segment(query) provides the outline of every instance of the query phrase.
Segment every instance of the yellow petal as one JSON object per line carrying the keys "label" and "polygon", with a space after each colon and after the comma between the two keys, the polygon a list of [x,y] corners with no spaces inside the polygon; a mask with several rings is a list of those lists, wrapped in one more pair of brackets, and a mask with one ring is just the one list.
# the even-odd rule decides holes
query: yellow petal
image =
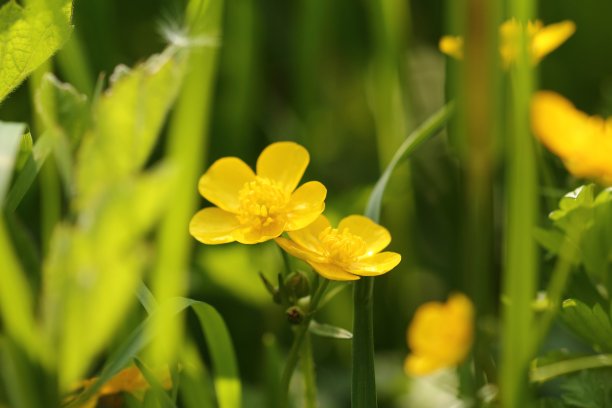
{"label": "yellow petal", "polygon": [[284,187],[286,192],[292,192],[297,186],[309,162],[309,155],[306,149],[300,145],[293,142],[277,142],[266,147],[259,157],[257,162],[256,169],[257,175],[277,181]]}
{"label": "yellow petal", "polygon": [[319,254],[301,246],[294,242],[283,237],[275,238],[275,242],[284,250],[291,255],[305,261],[325,262],[325,258],[324,258]]}
{"label": "yellow petal", "polygon": [[358,261],[348,265],[347,270],[350,273],[362,276],[376,276],[388,272],[397,266],[401,262],[401,257],[399,254],[392,252],[382,252],[366,258],[363,258]]}
{"label": "yellow petal", "polygon": [[338,227],[340,231],[347,229],[351,233],[358,236],[364,240],[366,244],[364,256],[370,256],[381,251],[388,246],[391,241],[391,237],[389,231],[385,228],[377,224],[367,217],[359,215],[351,215],[341,220]]}
{"label": "yellow petal", "polygon": [[330,227],[330,224],[327,218],[323,215],[319,215],[313,222],[304,228],[294,231],[289,231],[288,234],[291,239],[299,245],[315,253],[321,253],[322,249],[319,239],[320,233]]}
{"label": "yellow petal", "polygon": [[435,371],[443,367],[443,365],[441,365],[436,361],[432,359],[422,356],[411,354],[405,359],[404,369],[407,374],[413,376],[421,376],[433,373]]}
{"label": "yellow petal", "polygon": [[588,125],[588,117],[573,106],[568,100],[553,92],[542,91],[536,93],[532,99],[531,108],[531,119],[533,132],[547,148],[564,159],[572,156],[579,152],[583,152],[589,149],[588,137],[589,133],[586,129]]}
{"label": "yellow petal", "polygon": [[463,38],[456,36],[445,36],[440,39],[439,44],[439,48],[441,52],[454,58],[459,59],[463,59]]}
{"label": "yellow petal", "polygon": [[325,207],[324,201],[326,197],[327,190],[320,182],[312,181],[306,183],[301,186],[292,194],[287,211],[287,224],[284,230],[291,231],[303,228],[314,222],[323,211]]}
{"label": "yellow petal", "polygon": [[189,227],[190,234],[199,241],[205,244],[219,244],[231,242],[236,240],[234,236],[235,231],[240,227],[240,225],[235,215],[231,213],[215,207],[209,207],[198,211],[191,220]]}
{"label": "yellow petal", "polygon": [[335,264],[327,263],[320,263],[316,262],[308,261],[308,264],[312,266],[321,276],[330,280],[343,281],[357,280],[361,278],[356,275],[349,273]]}
{"label": "yellow petal", "polygon": [[228,157],[217,160],[199,180],[199,190],[202,196],[212,203],[224,210],[232,212],[237,212],[240,206],[239,196],[239,192],[247,182],[254,180],[255,175],[251,168],[238,158],[232,157]]}
{"label": "yellow petal", "polygon": [[235,232],[234,235],[237,241],[244,244],[256,244],[270,240],[280,236],[284,229],[284,222],[280,222],[279,220],[273,220],[269,219],[270,223],[266,225],[248,225],[243,227]]}
{"label": "yellow petal", "polygon": [[542,58],[557,48],[573,35],[576,29],[575,24],[571,21],[563,21],[561,22],[545,26],[538,30],[533,36],[531,44],[531,48],[532,56],[535,62],[539,62]]}

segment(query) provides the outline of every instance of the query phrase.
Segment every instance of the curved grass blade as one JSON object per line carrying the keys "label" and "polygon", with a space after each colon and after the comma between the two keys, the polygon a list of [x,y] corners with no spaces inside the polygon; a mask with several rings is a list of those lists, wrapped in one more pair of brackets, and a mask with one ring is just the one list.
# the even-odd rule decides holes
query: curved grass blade
{"label": "curved grass blade", "polygon": [[382,175],[379,179],[370,195],[366,208],[365,215],[379,223],[382,199],[388,182],[393,172],[398,164],[412,153],[424,142],[441,130],[452,114],[454,109],[454,102],[449,102],[409,135],[396,152]]}
{"label": "curved grass blade", "polygon": [[230,335],[220,314],[211,306],[205,303],[186,298],[171,298],[162,304],[140,325],[136,328],[119,348],[111,355],[95,383],[67,406],[71,408],[76,408],[89,399],[109,380],[132,360],[136,357],[139,352],[154,339],[147,327],[157,315],[162,314],[166,316],[175,317],[189,307],[193,309],[197,316],[206,340],[213,367],[213,379],[218,402],[220,408],[235,408],[240,407],[241,395],[241,388],[236,359]]}
{"label": "curved grass blade", "polygon": [[146,381],[148,382],[151,387],[151,392],[159,404],[159,408],[176,408],[176,404],[172,400],[155,374],[138,358],[134,358],[134,363],[141,372]]}
{"label": "curved grass blade", "polygon": [[[373,320],[373,296],[374,278],[365,277],[354,283],[354,298],[353,341],[351,402],[354,408],[371,408],[377,406],[376,387],[374,367]],[[396,152],[372,191],[364,214],[379,223],[382,199],[388,182],[394,170],[399,162],[410,155],[419,146],[443,127],[452,114],[453,106],[451,101],[409,135]]]}

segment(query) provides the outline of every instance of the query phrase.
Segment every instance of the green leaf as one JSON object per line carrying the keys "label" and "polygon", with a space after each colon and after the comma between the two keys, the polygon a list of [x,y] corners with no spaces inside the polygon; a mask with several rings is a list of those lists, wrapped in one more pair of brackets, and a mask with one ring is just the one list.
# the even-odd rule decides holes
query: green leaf
{"label": "green leaf", "polygon": [[16,123],[0,122],[0,203],[4,200],[5,194],[8,188],[19,148],[21,139],[25,129],[25,125],[20,123]]}
{"label": "green leaf", "polygon": [[612,408],[612,369],[606,368],[607,369],[585,370],[570,377],[563,383],[561,387],[563,391],[562,398],[565,403],[570,407],[575,408]]}
{"label": "green leaf", "polygon": [[112,77],[112,86],[97,101],[93,114],[94,127],[85,137],[79,151],[76,172],[79,208],[84,208],[107,188],[122,179],[139,171],[144,165],[154,146],[167,114],[174,101],[180,86],[182,71],[182,59],[176,49],[170,47],[161,54],[152,57],[144,63],[131,70],[125,67],[118,67]]}
{"label": "green leaf", "polygon": [[47,73],[43,77],[36,95],[36,105],[38,114],[41,119],[47,132],[53,139],[54,154],[61,176],[70,195],[74,195],[73,157],[73,153],[89,124],[89,109],[86,96],[79,93],[70,85],[60,82],[53,74]]}
{"label": "green leaf", "polygon": [[[142,274],[150,256],[142,241],[168,204],[170,188],[175,178],[165,167],[133,179],[122,182],[107,191],[97,202],[80,213],[76,226],[64,226],[55,231],[44,269],[46,290],[44,300],[45,320],[52,331],[51,335],[56,343],[60,382],[64,390],[71,385],[88,367],[92,358],[107,344],[132,301],[140,283]],[[107,301],[109,294],[113,296],[112,303]]]}
{"label": "green leaf", "polygon": [[612,325],[609,317],[600,304],[596,304],[591,308],[577,299],[569,299],[563,302],[562,308],[560,314],[562,321],[574,332],[594,347],[599,351],[612,351]]}
{"label": "green leaf", "polygon": [[71,32],[72,0],[28,0],[25,7],[21,7],[14,1],[9,1],[0,8],[0,102],[35,69],[54,54],[64,43],[68,38]]}
{"label": "green leaf", "polygon": [[334,326],[326,324],[322,324],[312,320],[309,327],[310,332],[319,336],[340,339],[351,339],[354,337],[350,331]]}

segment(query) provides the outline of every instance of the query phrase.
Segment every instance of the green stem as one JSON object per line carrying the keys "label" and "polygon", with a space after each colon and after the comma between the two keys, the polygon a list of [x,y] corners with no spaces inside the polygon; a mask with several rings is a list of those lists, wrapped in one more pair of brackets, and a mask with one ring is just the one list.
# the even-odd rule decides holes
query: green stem
{"label": "green stem", "polygon": [[305,408],[317,408],[317,396],[316,379],[311,337],[310,333],[306,333],[303,345],[302,352],[301,367],[304,380],[305,392]]}
{"label": "green stem", "polygon": [[561,375],[568,374],[573,372],[596,368],[608,367],[612,366],[612,354],[601,354],[592,356],[576,358],[577,359],[567,360],[539,367],[533,368],[530,373],[530,380],[533,382],[543,383]]}
{"label": "green stem", "polygon": [[581,238],[581,234],[577,234],[576,239],[572,239],[566,238],[563,244],[547,290],[547,294],[549,305],[537,325],[537,336],[533,339],[533,343],[530,354],[535,354],[548,332],[555,316],[557,314],[565,288],[569,279],[572,268],[572,264],[578,252]]}
{"label": "green stem", "polygon": [[297,329],[281,378],[281,406],[286,407],[288,406],[288,401],[289,387],[292,376],[300,356],[300,352],[302,349],[302,345],[307,334],[309,326],[314,314],[318,310],[318,305],[330,281],[326,279],[324,279],[311,298],[310,308],[304,319]]}
{"label": "green stem", "polygon": [[533,0],[518,0],[511,3],[510,8],[511,15],[516,18],[521,25],[520,46],[517,60],[512,69],[511,74],[516,82],[514,91],[511,95],[510,116],[507,121],[511,126],[506,149],[506,191],[507,209],[505,231],[505,263],[503,283],[503,292],[510,301],[504,306],[502,328],[502,351],[500,369],[501,404],[506,407],[530,406],[530,397],[527,378],[528,365],[532,355],[534,317],[532,307],[538,275],[537,250],[532,235],[538,212],[537,172],[533,139],[530,132],[529,117],[529,108],[534,79],[528,45],[527,22],[534,16]]}
{"label": "green stem", "polygon": [[352,408],[373,408],[377,407],[376,387],[374,364],[373,319],[373,298],[374,278],[368,277],[362,277],[354,286],[353,352],[352,357],[353,366],[352,373],[351,404]]}

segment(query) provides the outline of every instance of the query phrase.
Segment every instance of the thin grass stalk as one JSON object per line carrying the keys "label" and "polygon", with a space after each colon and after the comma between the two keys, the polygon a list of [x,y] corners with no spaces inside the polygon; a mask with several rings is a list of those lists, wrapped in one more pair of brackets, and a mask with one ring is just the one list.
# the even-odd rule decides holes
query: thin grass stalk
{"label": "thin grass stalk", "polygon": [[[178,180],[173,193],[174,201],[162,220],[157,238],[158,258],[153,276],[152,287],[154,295],[159,302],[174,296],[181,296],[186,291],[189,274],[189,263],[192,247],[192,240],[187,231],[190,218],[195,213],[198,198],[195,189],[203,165],[209,134],[209,126],[212,92],[214,82],[218,49],[214,47],[193,45],[188,56],[187,71],[170,124],[166,149],[167,157],[174,165]],[[152,330],[159,335],[153,346],[152,355],[157,362],[171,360],[174,356],[180,341],[183,328],[182,320],[167,316],[154,321]],[[208,1],[191,0],[187,16],[192,25],[193,35],[214,34],[220,33],[222,0]],[[202,21],[212,21],[215,26],[202,27]]]}
{"label": "thin grass stalk", "polygon": [[536,164],[534,142],[530,134],[529,117],[529,107],[534,81],[532,67],[528,50],[527,22],[535,16],[535,6],[533,0],[515,0],[510,3],[510,16],[516,18],[522,27],[518,57],[510,72],[514,85],[514,91],[511,95],[509,123],[510,131],[506,148],[506,201],[505,250],[503,291],[508,301],[504,306],[502,329],[502,351],[500,369],[501,402],[503,407],[528,406],[530,401],[527,374],[528,366],[531,356],[534,318],[531,303],[534,298],[538,273],[536,258],[537,252],[532,235],[537,216],[538,205]]}

